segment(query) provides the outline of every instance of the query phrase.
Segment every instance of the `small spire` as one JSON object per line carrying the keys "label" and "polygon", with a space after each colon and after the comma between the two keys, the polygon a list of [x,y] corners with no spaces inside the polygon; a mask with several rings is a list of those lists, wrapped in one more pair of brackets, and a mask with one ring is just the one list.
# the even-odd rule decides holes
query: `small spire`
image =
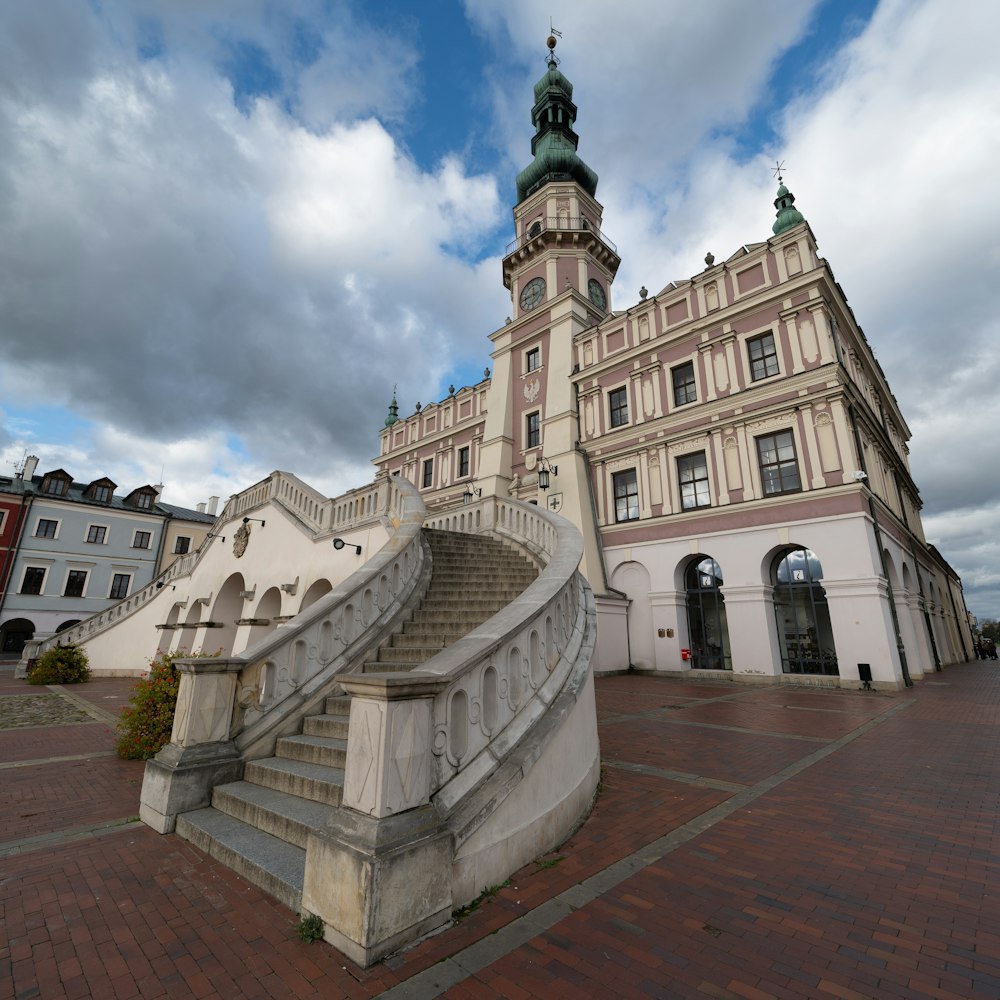
{"label": "small spire", "polygon": [[388,414],[383,426],[390,427],[399,420],[398,413],[398,405],[396,395],[397,386],[394,385],[392,400],[388,408]]}
{"label": "small spire", "polygon": [[794,207],[795,197],[786,187],[783,182],[784,161],[776,161],[776,167],[771,169],[779,182],[774,204],[776,211],[776,219],[772,227],[772,232],[777,235],[805,221],[804,216]]}

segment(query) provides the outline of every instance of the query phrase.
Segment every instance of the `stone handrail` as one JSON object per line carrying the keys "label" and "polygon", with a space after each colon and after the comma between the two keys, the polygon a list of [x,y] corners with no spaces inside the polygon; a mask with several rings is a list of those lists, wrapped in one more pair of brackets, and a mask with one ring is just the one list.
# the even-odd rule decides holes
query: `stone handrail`
{"label": "stone handrail", "polygon": [[231,497],[216,521],[214,531],[197,550],[181,557],[146,585],[110,607],[53,636],[28,642],[18,673],[26,669],[28,660],[59,644],[76,644],[86,641],[135,613],[168,584],[191,574],[199,562],[207,555],[217,536],[224,534],[221,526],[273,500],[288,510],[316,535],[349,530],[391,513],[391,493],[387,479],[383,477],[364,487],[352,490],[336,498],[326,498],[293,475],[276,470],[267,478]]}
{"label": "stone handrail", "polygon": [[[458,510],[427,516],[424,527],[489,534],[512,541],[520,551],[529,550],[542,567],[539,577],[516,599],[482,625],[411,673],[350,675],[342,678],[343,687],[354,696],[343,804],[379,819],[432,801],[445,816],[463,810],[476,788],[516,750],[562,692],[580,687],[588,675],[590,662],[588,646],[594,643],[595,614],[589,589],[578,570],[583,551],[582,535],[570,522],[532,505],[505,498],[490,498]],[[411,762],[423,755],[424,761],[400,766],[371,767],[371,752],[355,752],[355,741],[384,733],[387,749],[391,734],[408,725],[418,735],[404,747]],[[456,838],[468,837],[488,812],[488,808],[461,822]],[[402,773],[413,775],[411,782],[399,779]]]}

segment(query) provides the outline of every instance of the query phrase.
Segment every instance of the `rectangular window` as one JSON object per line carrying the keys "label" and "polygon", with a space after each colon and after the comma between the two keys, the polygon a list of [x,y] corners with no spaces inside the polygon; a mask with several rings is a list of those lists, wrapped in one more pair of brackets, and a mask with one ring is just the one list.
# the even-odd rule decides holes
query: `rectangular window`
{"label": "rectangular window", "polygon": [[680,487],[681,505],[684,510],[710,506],[711,502],[710,497],[707,465],[704,451],[696,454],[682,457],[677,460],[678,476]]}
{"label": "rectangular window", "polygon": [[19,593],[31,595],[41,595],[46,571],[44,568],[32,567],[26,567],[21,587]]}
{"label": "rectangular window", "polygon": [[460,478],[469,476],[470,472],[470,447],[461,447],[458,453],[458,477]]}
{"label": "rectangular window", "polygon": [[536,347],[526,352],[525,359],[525,372],[531,372],[540,368],[541,364],[540,357],[540,348]]}
{"label": "rectangular window", "polygon": [[540,446],[540,413],[537,411],[526,416],[526,448],[532,448]]}
{"label": "rectangular window", "polygon": [[36,525],[35,537],[50,538],[55,538],[57,532],[58,522],[55,520],[40,518]]}
{"label": "rectangular window", "polygon": [[61,479],[50,479],[46,485],[45,492],[50,495],[59,496],[64,494],[66,482]]}
{"label": "rectangular window", "polygon": [[107,532],[106,526],[94,525],[89,525],[86,541],[89,543],[104,544],[106,540]]}
{"label": "rectangular window", "polygon": [[636,471],[632,469],[624,472],[613,474],[613,488],[615,504],[615,521],[620,522],[634,520],[639,518],[639,506]]}
{"label": "rectangular window", "polygon": [[613,428],[628,424],[629,417],[628,410],[628,405],[627,388],[623,387],[609,392],[610,418],[610,424]]}
{"label": "rectangular window", "polygon": [[109,501],[111,496],[111,488],[107,486],[98,486],[94,488],[93,497],[95,501],[104,503]]}
{"label": "rectangular window", "polygon": [[134,537],[132,547],[138,549],[147,549],[150,547],[151,537],[151,533],[147,531],[136,531]]}
{"label": "rectangular window", "polygon": [[174,554],[187,554],[190,548],[191,538],[186,536],[178,536],[175,542]]}
{"label": "rectangular window", "polygon": [[676,367],[671,370],[675,407],[697,401],[697,391],[693,361]]}
{"label": "rectangular window", "polygon": [[152,506],[153,496],[147,493],[143,493],[138,495],[136,499],[136,506],[141,509],[147,509]]}
{"label": "rectangular window", "polygon": [[127,596],[131,577],[127,574],[116,573],[114,574],[110,593],[109,597],[113,599],[122,599]]}
{"label": "rectangular window", "polygon": [[70,570],[68,574],[63,597],[82,597],[85,589],[88,573],[83,570]]}
{"label": "rectangular window", "polygon": [[770,332],[747,341],[747,347],[751,370],[751,379],[755,381],[778,374],[779,368],[775,344],[773,334]]}
{"label": "rectangular window", "polygon": [[767,496],[801,491],[801,486],[793,435],[791,431],[784,431],[756,438],[763,492]]}
{"label": "rectangular window", "polygon": [[432,486],[433,482],[433,459],[428,459],[423,462],[422,488],[428,488]]}

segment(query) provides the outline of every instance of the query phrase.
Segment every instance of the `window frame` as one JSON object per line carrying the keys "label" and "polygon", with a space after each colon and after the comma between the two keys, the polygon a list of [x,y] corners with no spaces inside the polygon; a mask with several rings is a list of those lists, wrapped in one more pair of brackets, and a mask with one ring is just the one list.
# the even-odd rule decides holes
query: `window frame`
{"label": "window frame", "polygon": [[93,524],[88,524],[84,541],[89,544],[99,544],[103,545],[107,543],[109,531],[107,525]]}
{"label": "window frame", "polygon": [[[143,529],[136,529],[133,534],[131,548],[135,549],[146,550],[151,549],[151,545],[153,533],[154,532]],[[146,545],[138,545],[139,535],[145,536],[146,541]]]}
{"label": "window frame", "polygon": [[608,391],[609,419],[609,425],[612,429],[630,425],[629,410],[628,388],[627,384]]}
{"label": "window frame", "polygon": [[[37,538],[58,539],[61,523],[60,519],[45,518],[40,516],[36,519],[35,530],[32,537]],[[43,523],[54,525],[52,534],[45,533],[43,534],[38,531]]]}
{"label": "window frame", "polygon": [[540,410],[536,410],[529,413],[525,414],[525,450],[541,447],[541,415]]}
{"label": "window frame", "polygon": [[[109,594],[109,599],[121,600],[127,597],[131,586],[132,574],[128,573],[113,573]],[[120,580],[125,580],[124,588],[119,588],[124,592],[116,593],[116,587]]]}
{"label": "window frame", "polygon": [[524,371],[526,375],[539,370],[542,368],[541,350],[540,345],[536,345],[525,352],[524,359]]}
{"label": "window frame", "polygon": [[421,487],[423,489],[433,488],[434,462],[433,457],[423,460],[422,470]]}
{"label": "window frame", "polygon": [[[766,498],[787,495],[803,492],[801,471],[798,460],[798,452],[793,428],[785,428],[754,438],[757,455],[761,489],[761,497]],[[765,474],[765,469],[778,469],[778,481],[782,489],[768,491],[767,485],[770,480]],[[774,441],[772,446],[776,456],[776,461],[764,463],[763,443],[767,441]],[[782,470],[789,465],[794,466],[794,477],[797,484],[793,487],[784,487],[785,477]],[[792,458],[781,459],[779,450],[782,446],[791,448]],[[777,442],[778,437],[788,439],[781,446]]]}
{"label": "window frame", "polygon": [[[177,536],[175,539],[175,545],[172,554],[181,555],[187,554],[191,548],[192,536]],[[180,548],[183,541],[184,547]]]}
{"label": "window frame", "polygon": [[[693,360],[675,366],[670,369],[673,400],[675,408],[698,401],[697,388],[697,377]],[[685,369],[689,369],[691,375],[690,382],[686,381],[682,383],[678,383],[678,373]],[[678,398],[682,389],[686,396],[689,392],[691,397],[683,399]]]}
{"label": "window frame", "polygon": [[458,449],[457,458],[457,478],[465,478],[470,475],[471,465],[471,446],[462,446]]}
{"label": "window frame", "polygon": [[110,503],[113,493],[111,486],[99,485],[94,487],[92,499],[96,502],[103,503]]}
{"label": "window frame", "polygon": [[[27,565],[24,569],[21,582],[18,593],[30,596],[44,596],[44,589],[47,577],[48,567],[42,567]],[[37,573],[41,574],[38,580],[38,590],[28,590],[24,589],[29,573],[33,574]]]}
{"label": "window frame", "polygon": [[[759,382],[781,374],[781,370],[777,342],[772,329],[747,338],[745,344],[751,382]],[[770,352],[762,350],[759,358],[754,358],[754,352],[757,345],[761,345],[770,340]],[[764,363],[764,371],[760,374],[755,374],[755,366]],[[773,370],[769,370],[771,361],[773,361]]]}
{"label": "window frame", "polygon": [[[615,523],[626,523],[632,521],[639,520],[641,515],[639,500],[637,468],[632,468],[612,473],[612,498],[614,502]],[[619,484],[625,486],[623,490],[619,491]]]}
{"label": "window frame", "polygon": [[[711,483],[708,464],[707,452],[703,450],[676,457],[676,464],[680,510],[685,511],[708,508],[712,506],[711,489]],[[691,463],[699,459],[701,460],[700,470],[704,476],[693,476],[685,480],[686,471],[697,471]],[[686,496],[685,491],[685,486],[694,486],[694,492]],[[699,488],[699,484],[704,484],[703,492]],[[700,496],[704,496],[704,502],[699,501]],[[694,502],[688,503],[689,496]]]}
{"label": "window frame", "polygon": [[[90,574],[89,570],[68,568],[64,584],[62,595],[64,597],[77,599],[85,597]],[[82,575],[82,581],[80,582],[79,593],[69,593],[71,581],[81,577]]]}

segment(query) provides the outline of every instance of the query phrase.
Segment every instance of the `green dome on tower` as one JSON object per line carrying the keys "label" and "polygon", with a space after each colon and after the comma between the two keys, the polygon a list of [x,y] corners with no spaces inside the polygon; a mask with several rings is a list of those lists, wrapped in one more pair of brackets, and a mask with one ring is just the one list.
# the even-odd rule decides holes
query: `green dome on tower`
{"label": "green dome on tower", "polygon": [[772,227],[773,234],[777,235],[805,221],[804,216],[794,207],[795,197],[784,185],[779,174],[779,186],[774,203],[777,213],[776,219]]}
{"label": "green dome on tower", "polygon": [[[555,54],[550,51],[547,71],[534,86],[535,103],[530,114],[537,131],[532,140],[533,161],[516,178],[517,198],[519,202],[548,182],[554,180],[575,180],[592,197],[596,195],[598,176],[576,153],[579,139],[573,129],[577,112],[572,100],[573,86],[559,69]],[[554,39],[550,39],[550,49],[554,47]]]}

